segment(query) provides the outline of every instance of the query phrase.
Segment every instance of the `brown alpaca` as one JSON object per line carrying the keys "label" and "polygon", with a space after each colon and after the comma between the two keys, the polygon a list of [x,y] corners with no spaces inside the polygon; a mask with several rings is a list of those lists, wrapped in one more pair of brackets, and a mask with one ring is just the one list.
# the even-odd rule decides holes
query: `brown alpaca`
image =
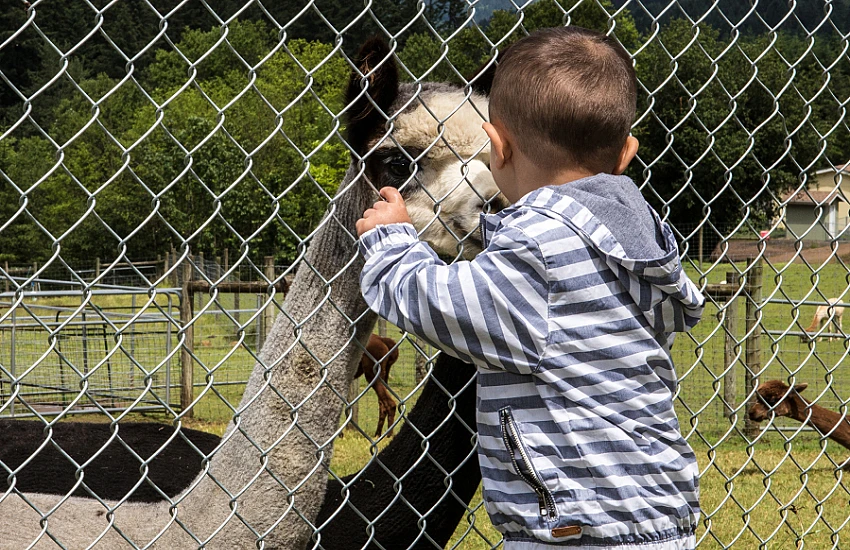
{"label": "brown alpaca", "polygon": [[850,450],[850,418],[815,404],[810,403],[799,395],[809,385],[805,383],[795,385],[793,389],[782,381],[776,380],[770,380],[760,385],[756,390],[759,396],[758,401],[749,407],[748,414],[749,418],[755,422],[760,422],[771,418],[771,411],[777,416],[785,416],[801,422],[810,424],[834,441]]}
{"label": "brown alpaca", "polygon": [[[375,437],[381,436],[385,418],[389,429],[387,437],[392,437],[396,408],[396,403],[388,390],[388,379],[392,365],[398,360],[399,352],[393,339],[372,334],[369,340],[356,372],[354,378],[364,375],[368,383],[371,384],[378,398],[379,412],[378,422]],[[378,381],[373,382],[376,377],[374,368],[377,363],[380,367]]]}
{"label": "brown alpaca", "polygon": [[[805,329],[805,333],[812,333],[817,331],[822,326],[826,325],[830,320],[830,308],[834,313],[832,320],[833,324],[838,327],[839,332],[843,332],[842,321],[844,307],[833,305],[841,301],[839,298],[832,298],[828,300],[829,305],[824,305],[818,306],[811,323],[809,327]],[[804,335],[801,339],[805,341],[808,340],[808,335]],[[833,336],[829,336],[829,341],[833,340]]]}

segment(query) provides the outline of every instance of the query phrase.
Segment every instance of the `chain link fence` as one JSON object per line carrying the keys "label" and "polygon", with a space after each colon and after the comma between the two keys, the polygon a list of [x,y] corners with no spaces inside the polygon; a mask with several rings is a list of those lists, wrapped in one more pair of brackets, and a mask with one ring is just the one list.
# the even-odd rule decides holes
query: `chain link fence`
{"label": "chain link fence", "polygon": [[[673,349],[680,382],[675,403],[681,427],[699,457],[702,512],[698,548],[842,548],[849,519],[843,466],[850,450],[848,336],[841,322],[849,290],[850,138],[846,108],[850,92],[850,1],[538,0],[319,1],[274,3],[257,0],[5,0],[0,22],[0,431],[30,435],[0,438],[0,548],[460,548],[498,548],[502,541],[483,508],[475,453],[474,374],[392,327],[381,328],[401,352],[388,377],[350,379],[360,361],[372,370],[383,357],[364,352],[376,321],[359,299],[359,258],[352,224],[388,178],[407,178],[410,160],[419,164],[415,202],[425,205],[418,229],[448,258],[476,251],[475,232],[462,223],[495,204],[473,167],[486,145],[451,142],[463,123],[476,132],[486,116],[486,99],[473,93],[476,72],[518,38],[540,27],[576,24],[610,33],[632,54],[639,80],[638,116],[633,128],[641,148],[628,173],[677,234],[685,268],[709,298],[704,320]],[[389,64],[398,67],[394,110],[368,94]],[[389,56],[359,65],[357,49],[375,34],[387,41]],[[382,405],[399,410],[394,422],[375,433]],[[50,482],[51,460],[68,470],[68,484]],[[161,425],[160,433],[132,439],[138,422]],[[150,488],[155,502],[131,502],[138,487]],[[386,116],[357,118],[366,104],[380,107]],[[436,150],[445,151],[445,169],[426,164]],[[770,403],[767,415],[747,415],[750,405]],[[395,146],[400,158],[385,156],[375,143]],[[204,445],[193,429],[223,437]],[[134,472],[127,486],[109,468]],[[352,72],[361,93],[345,96]]]}

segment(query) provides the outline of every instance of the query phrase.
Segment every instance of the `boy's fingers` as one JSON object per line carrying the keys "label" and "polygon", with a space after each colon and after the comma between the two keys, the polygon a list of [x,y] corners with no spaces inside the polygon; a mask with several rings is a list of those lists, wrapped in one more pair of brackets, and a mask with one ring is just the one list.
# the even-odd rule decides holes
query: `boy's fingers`
{"label": "boy's fingers", "polygon": [[404,201],[401,195],[397,189],[392,187],[383,187],[380,191],[380,195],[385,198],[388,203],[393,204],[399,204],[404,205]]}

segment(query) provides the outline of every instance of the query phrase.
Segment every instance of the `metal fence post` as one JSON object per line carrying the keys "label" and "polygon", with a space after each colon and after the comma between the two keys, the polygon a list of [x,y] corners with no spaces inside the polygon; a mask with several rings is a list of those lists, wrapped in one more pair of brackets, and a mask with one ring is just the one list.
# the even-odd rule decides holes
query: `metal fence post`
{"label": "metal fence post", "polygon": [[192,267],[188,259],[183,265],[183,283],[180,304],[180,317],[184,338],[183,346],[181,350],[181,408],[187,417],[192,417],[192,411],[189,407],[193,399],[193,363],[192,354],[194,350],[194,326],[190,324],[193,316],[193,297],[189,284],[192,277]]}
{"label": "metal fence post", "polygon": [[[756,400],[755,389],[757,378],[761,371],[761,312],[760,308],[762,297],[762,272],[763,264],[761,258],[757,260],[748,259],[749,270],[746,275],[746,288],[747,292],[746,311],[746,367],[744,374],[745,391],[747,396],[747,408]],[[758,424],[754,422],[745,414],[745,426],[744,430],[747,437],[752,437],[758,433]]]}

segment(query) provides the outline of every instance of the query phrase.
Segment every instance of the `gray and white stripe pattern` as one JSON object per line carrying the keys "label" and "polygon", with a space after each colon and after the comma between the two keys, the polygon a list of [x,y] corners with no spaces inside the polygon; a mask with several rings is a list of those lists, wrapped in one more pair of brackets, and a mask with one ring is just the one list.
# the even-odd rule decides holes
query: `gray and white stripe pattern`
{"label": "gray and white stripe pattern", "polygon": [[362,236],[360,248],[367,260],[360,283],[368,305],[391,322],[478,367],[479,458],[484,480],[485,505],[495,526],[505,534],[506,548],[538,549],[540,543],[570,547],[651,544],[653,550],[690,548],[699,516],[697,463],[693,452],[681,435],[671,399],[677,380],[669,351],[673,333],[694,327],[702,312],[704,298],[682,269],[671,230],[644,204],[661,228],[663,258],[630,259],[609,230],[586,208],[553,186],[537,190],[498,214],[482,216],[482,232],[487,249],[472,261],[445,265],[408,224],[380,226]]}

